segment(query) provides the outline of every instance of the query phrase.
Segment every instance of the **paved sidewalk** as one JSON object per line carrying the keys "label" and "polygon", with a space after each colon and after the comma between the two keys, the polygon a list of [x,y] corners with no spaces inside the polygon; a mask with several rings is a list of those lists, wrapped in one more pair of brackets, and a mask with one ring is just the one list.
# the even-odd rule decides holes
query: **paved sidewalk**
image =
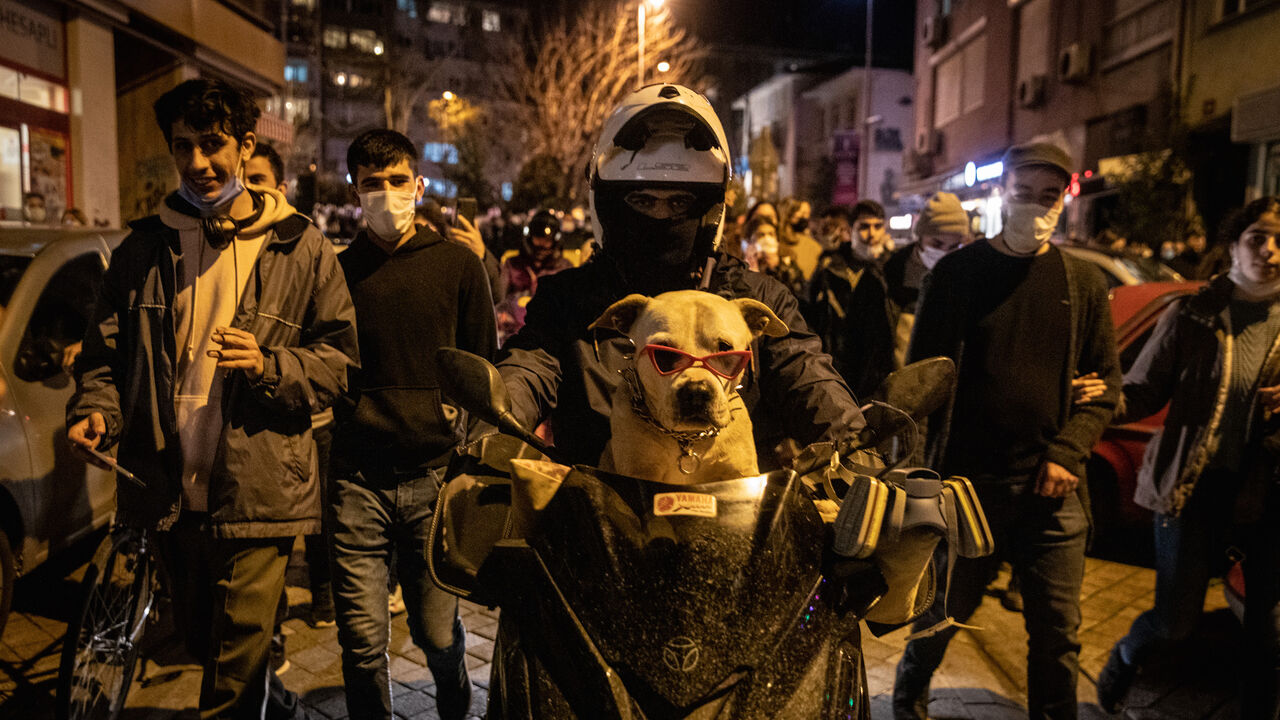
{"label": "paved sidewalk", "polygon": [[[930,717],[997,720],[1025,717],[1025,636],[1020,615],[1004,610],[995,598],[989,598],[972,621],[986,630],[959,632],[935,680]],[[19,583],[17,608],[0,642],[0,719],[51,720],[60,639],[74,604],[79,568],[59,576],[39,572]],[[1239,626],[1225,610],[1220,586],[1209,592],[1206,618],[1192,644],[1139,678],[1124,717],[1130,720],[1234,719],[1234,684]],[[1094,680],[1111,646],[1138,613],[1152,605],[1153,571],[1091,558],[1087,563],[1083,596],[1082,669],[1079,687],[1082,720],[1106,717],[1096,706]],[[291,617],[285,624],[290,669],[281,675],[286,686],[300,694],[316,719],[339,720],[345,716],[336,630],[311,628],[305,621],[309,600],[299,546],[289,573]],[[144,676],[136,682],[122,717],[126,720],[194,720],[196,713],[189,709],[198,693],[199,671],[168,637],[162,637],[149,642]],[[436,719],[433,682],[422,654],[411,642],[402,614],[394,619],[390,653],[397,715],[406,720]],[[903,629],[880,638],[863,637],[874,720],[890,720],[889,694],[907,630]],[[468,664],[478,688],[472,709],[475,718],[482,716],[497,620],[494,611],[464,603],[462,612],[469,631]]]}
{"label": "paved sidewalk", "polygon": [[[988,597],[969,623],[984,628],[980,631],[961,630],[955,637],[934,680],[929,716],[936,720],[1013,720],[1026,717],[1026,635],[1020,614],[1005,610],[995,597]],[[1193,639],[1173,657],[1144,671],[1129,695],[1127,708],[1118,716],[1130,720],[1227,720],[1238,716],[1235,703],[1237,658],[1231,647],[1239,642],[1240,627],[1227,608],[1220,583],[1207,592],[1204,617]],[[1115,642],[1126,633],[1134,618],[1153,604],[1154,570],[1088,558],[1082,591],[1081,672],[1077,689],[1081,720],[1111,717],[1097,706],[1095,680]],[[903,628],[878,639],[864,634],[864,652],[867,658],[869,691],[873,696],[872,720],[891,720],[890,698],[895,670],[910,629]],[[1004,572],[994,585],[1007,586],[1008,574]]]}

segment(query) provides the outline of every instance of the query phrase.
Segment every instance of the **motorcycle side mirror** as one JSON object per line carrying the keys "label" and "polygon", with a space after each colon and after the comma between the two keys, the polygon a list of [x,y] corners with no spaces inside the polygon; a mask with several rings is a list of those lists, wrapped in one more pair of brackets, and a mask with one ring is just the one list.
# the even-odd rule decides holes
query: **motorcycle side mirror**
{"label": "motorcycle side mirror", "polygon": [[918,421],[933,413],[949,400],[955,388],[957,373],[955,363],[948,357],[932,357],[912,363],[889,374],[869,399],[879,400],[902,410]]}
{"label": "motorcycle side mirror", "polygon": [[455,348],[439,348],[436,353],[436,361],[441,373],[440,380],[443,391],[448,398],[474,416],[498,428],[501,433],[512,436],[532,446],[554,460],[554,456],[544,441],[519,422],[511,412],[510,398],[500,374],[496,367],[480,356]]}
{"label": "motorcycle side mirror", "polygon": [[861,409],[872,437],[864,438],[868,444],[879,444],[891,438],[913,430],[916,424],[943,406],[951,398],[956,384],[957,374],[955,363],[947,357],[933,357],[910,364],[889,374],[881,384],[867,399],[871,401]]}

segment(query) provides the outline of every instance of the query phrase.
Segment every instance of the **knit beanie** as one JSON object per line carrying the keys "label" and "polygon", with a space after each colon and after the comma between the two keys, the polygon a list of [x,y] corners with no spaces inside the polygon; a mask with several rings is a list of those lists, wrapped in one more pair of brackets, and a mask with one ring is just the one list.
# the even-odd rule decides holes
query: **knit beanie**
{"label": "knit beanie", "polygon": [[957,233],[966,235],[970,234],[970,221],[957,196],[946,192],[936,192],[929,200],[920,214],[915,227],[915,233],[917,237],[940,234]]}

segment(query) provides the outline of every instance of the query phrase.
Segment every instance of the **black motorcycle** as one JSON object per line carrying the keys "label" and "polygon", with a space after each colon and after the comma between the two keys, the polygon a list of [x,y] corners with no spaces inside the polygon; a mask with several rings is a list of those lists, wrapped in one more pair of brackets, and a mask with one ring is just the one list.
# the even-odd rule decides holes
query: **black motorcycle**
{"label": "black motorcycle", "polygon": [[[888,590],[884,575],[872,560],[847,557],[869,555],[881,527],[896,523],[884,536],[923,525],[945,535],[948,515],[937,480],[899,471],[899,480],[872,481],[872,487],[891,488],[898,498],[878,501],[865,491],[868,476],[850,470],[848,460],[832,473],[829,447],[802,455],[800,472],[783,469],[758,476],[689,486],[666,485],[580,466],[571,468],[529,526],[517,528],[508,471],[538,467],[518,460],[555,458],[555,452],[512,418],[501,377],[487,361],[455,351],[445,351],[452,400],[502,431],[472,445],[454,466],[436,509],[429,557],[434,581],[448,592],[501,610],[490,691],[489,718],[568,718],[657,720],[869,718],[869,704],[858,622]],[[913,447],[914,421],[945,402],[954,381],[954,367],[948,362],[900,370],[887,385],[886,397],[904,408],[881,402],[867,408],[868,424],[879,429],[864,445]],[[814,500],[833,493],[849,497],[859,484],[857,521],[825,522]],[[933,600],[930,572],[915,605],[922,610]],[[840,507],[840,518],[851,517],[850,500]]]}

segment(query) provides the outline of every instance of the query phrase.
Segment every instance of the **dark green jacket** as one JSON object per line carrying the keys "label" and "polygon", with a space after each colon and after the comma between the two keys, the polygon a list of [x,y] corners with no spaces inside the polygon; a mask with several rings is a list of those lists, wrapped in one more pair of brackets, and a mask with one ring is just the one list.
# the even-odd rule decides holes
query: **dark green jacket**
{"label": "dark green jacket", "polygon": [[[224,537],[287,537],[318,532],[320,507],[310,415],[330,405],[347,387],[347,369],[358,361],[354,311],[333,247],[306,217],[296,214],[276,223],[267,237],[237,309],[232,326],[253,333],[265,355],[265,374],[254,384],[241,372],[226,373],[222,395],[223,430],[210,476],[209,509],[215,532]],[[76,365],[77,389],[67,405],[68,427],[96,411],[104,415],[108,431],[101,448],[119,444],[118,462],[144,481],[143,489],[121,479],[117,494],[119,511],[125,520],[163,530],[171,526],[180,512],[182,459],[174,401],[176,343],[173,311],[180,246],[178,233],[153,216],[131,223],[131,233],[114,252]]]}

